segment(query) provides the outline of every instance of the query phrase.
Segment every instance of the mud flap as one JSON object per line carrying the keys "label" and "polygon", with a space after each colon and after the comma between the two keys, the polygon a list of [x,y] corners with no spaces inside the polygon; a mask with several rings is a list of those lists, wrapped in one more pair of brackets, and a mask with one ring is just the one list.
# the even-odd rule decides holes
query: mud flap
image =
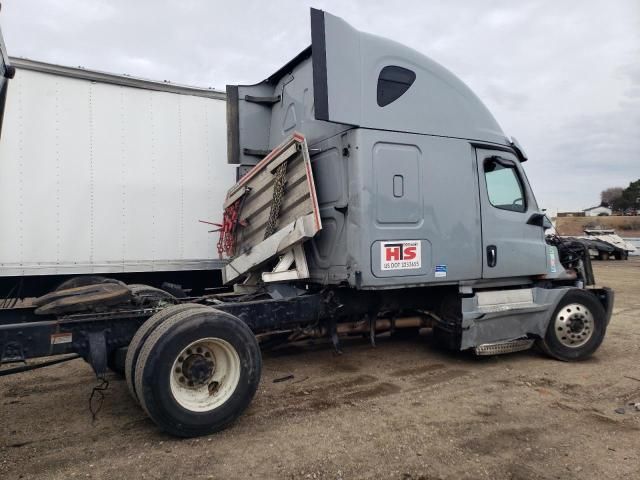
{"label": "mud flap", "polygon": [[601,303],[605,311],[606,315],[606,324],[608,325],[611,319],[615,296],[613,290],[607,287],[601,288],[592,288],[586,289],[595,295]]}
{"label": "mud flap", "polygon": [[97,377],[103,376],[107,371],[107,351],[106,340],[104,332],[90,332],[87,336],[89,345],[88,352],[87,361],[92,367]]}

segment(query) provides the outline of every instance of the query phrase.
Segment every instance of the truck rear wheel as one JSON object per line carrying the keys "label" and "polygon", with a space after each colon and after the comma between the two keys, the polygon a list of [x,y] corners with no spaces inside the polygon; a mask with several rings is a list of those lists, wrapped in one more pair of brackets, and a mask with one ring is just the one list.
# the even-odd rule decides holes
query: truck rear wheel
{"label": "truck rear wheel", "polygon": [[207,308],[203,305],[189,303],[170,306],[158,312],[145,321],[136,332],[128,346],[124,366],[124,372],[130,393],[136,402],[140,403],[135,388],[135,377],[136,363],[144,342],[155,329],[162,323],[172,316],[182,312],[196,308]]}
{"label": "truck rear wheel", "polygon": [[603,307],[595,295],[587,291],[574,289],[567,292],[552,315],[544,338],[538,340],[539,347],[550,356],[559,360],[566,361],[580,360],[586,358],[595,352],[603,341],[606,329],[606,314]]}
{"label": "truck rear wheel", "polygon": [[257,339],[245,323],[230,314],[207,307],[199,307],[173,315],[156,328],[145,341],[136,363],[135,390],[142,406],[159,427],[171,434],[183,437],[190,437],[208,434],[221,430],[230,424],[248,407],[258,387],[261,371],[261,356]]}

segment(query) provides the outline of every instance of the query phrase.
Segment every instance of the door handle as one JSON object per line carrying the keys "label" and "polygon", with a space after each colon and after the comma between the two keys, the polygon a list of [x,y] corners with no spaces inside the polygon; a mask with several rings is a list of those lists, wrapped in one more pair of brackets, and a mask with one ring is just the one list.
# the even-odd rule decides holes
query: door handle
{"label": "door handle", "polygon": [[490,245],[486,247],[487,257],[487,265],[492,268],[496,266],[497,262],[497,247],[494,245]]}

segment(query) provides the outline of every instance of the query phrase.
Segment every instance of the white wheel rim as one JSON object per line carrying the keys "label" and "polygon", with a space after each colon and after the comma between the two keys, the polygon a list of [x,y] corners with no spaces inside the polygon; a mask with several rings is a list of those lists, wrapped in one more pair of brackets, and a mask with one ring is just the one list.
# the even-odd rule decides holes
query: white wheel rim
{"label": "white wheel rim", "polygon": [[225,340],[218,338],[205,338],[196,341],[185,347],[175,359],[170,374],[170,386],[173,397],[182,407],[188,410],[198,412],[205,412],[213,410],[225,403],[231,397],[239,382],[241,369],[239,355],[233,346]]}
{"label": "white wheel rim", "polygon": [[562,308],[556,316],[554,324],[554,331],[557,339],[565,346],[571,348],[577,348],[582,346],[588,342],[594,333],[594,321],[593,316],[589,309],[583,305],[579,304],[571,304]]}

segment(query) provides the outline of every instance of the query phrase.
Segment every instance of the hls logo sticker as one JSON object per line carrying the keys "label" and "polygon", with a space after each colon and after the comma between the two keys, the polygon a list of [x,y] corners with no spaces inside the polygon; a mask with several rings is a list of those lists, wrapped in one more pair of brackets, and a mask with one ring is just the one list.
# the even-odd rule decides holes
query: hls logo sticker
{"label": "hls logo sticker", "polygon": [[381,242],[381,270],[392,270],[417,269],[421,268],[421,242],[418,240],[410,241],[395,241]]}

